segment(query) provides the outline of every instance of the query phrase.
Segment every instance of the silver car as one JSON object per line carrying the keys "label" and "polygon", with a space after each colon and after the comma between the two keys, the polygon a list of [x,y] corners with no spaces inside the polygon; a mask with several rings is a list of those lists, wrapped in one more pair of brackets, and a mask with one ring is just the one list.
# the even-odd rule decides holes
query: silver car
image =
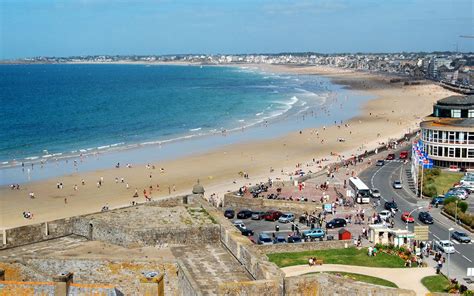
{"label": "silver car", "polygon": [[285,214],[281,215],[279,219],[277,220],[281,223],[286,223],[293,222],[295,219],[295,215],[292,213],[283,213]]}
{"label": "silver car", "polygon": [[402,189],[402,182],[398,180],[397,180],[393,182],[393,188],[396,189]]}
{"label": "silver car", "polygon": [[372,198],[380,198],[381,196],[380,191],[376,188],[372,188],[370,192]]}

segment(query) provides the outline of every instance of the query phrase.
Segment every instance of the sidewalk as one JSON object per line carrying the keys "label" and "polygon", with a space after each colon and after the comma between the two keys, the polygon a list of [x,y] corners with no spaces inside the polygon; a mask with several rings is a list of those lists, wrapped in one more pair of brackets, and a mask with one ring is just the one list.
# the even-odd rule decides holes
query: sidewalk
{"label": "sidewalk", "polygon": [[281,269],[285,274],[288,277],[296,276],[314,272],[331,271],[347,272],[368,275],[384,279],[393,282],[400,288],[413,290],[418,295],[425,295],[430,292],[422,285],[421,280],[424,277],[437,274],[432,267],[424,267],[420,268],[416,267],[410,268],[381,268],[331,264],[324,264],[320,266],[315,266],[301,265],[286,267]]}

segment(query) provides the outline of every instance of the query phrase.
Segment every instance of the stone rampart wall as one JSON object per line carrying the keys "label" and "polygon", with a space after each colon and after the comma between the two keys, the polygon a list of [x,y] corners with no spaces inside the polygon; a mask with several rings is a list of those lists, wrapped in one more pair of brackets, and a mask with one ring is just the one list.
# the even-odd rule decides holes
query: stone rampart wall
{"label": "stone rampart wall", "polygon": [[232,295],[251,296],[255,295],[262,296],[275,296],[280,292],[276,282],[271,280],[256,280],[258,281],[235,282],[229,282],[220,284],[218,288],[218,295]]}
{"label": "stone rampart wall", "polygon": [[349,279],[327,274],[313,274],[311,275],[304,275],[296,277],[291,277],[285,278],[285,295],[310,295],[331,296],[335,295],[348,296],[371,295],[384,296],[412,296],[416,295],[414,291],[380,286],[357,282]]}
{"label": "stone rampart wall", "polygon": [[178,259],[177,262],[178,269],[177,276],[178,283],[180,290],[180,295],[185,296],[200,296],[204,295],[197,284],[192,277],[184,264]]}
{"label": "stone rampart wall", "polygon": [[346,246],[351,247],[352,245],[350,240],[334,240],[330,241],[321,241],[300,243],[288,244],[259,245],[254,246],[260,253],[264,254],[275,253],[298,252],[308,251],[313,250],[340,249],[346,247]]}

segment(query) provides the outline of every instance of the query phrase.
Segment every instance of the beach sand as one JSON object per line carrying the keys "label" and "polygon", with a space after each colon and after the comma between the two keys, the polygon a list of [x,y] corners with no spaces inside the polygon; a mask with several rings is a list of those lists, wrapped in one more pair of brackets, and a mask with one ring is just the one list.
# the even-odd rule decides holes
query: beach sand
{"label": "beach sand", "polygon": [[[352,154],[364,152],[391,138],[397,138],[417,127],[421,119],[432,112],[432,106],[435,101],[453,93],[428,82],[420,85],[405,86],[400,83],[391,84],[388,77],[373,74],[349,71],[332,68],[312,66],[305,67],[297,66],[249,65],[267,71],[300,74],[311,74],[328,76],[334,82],[375,97],[364,105],[362,114],[341,125],[340,129],[336,126],[320,127],[292,133],[275,139],[246,142],[221,148],[205,153],[159,163],[152,163],[157,169],[147,169],[145,164],[133,164],[132,168],[123,167],[84,173],[79,173],[43,181],[21,184],[21,190],[12,190],[7,186],[0,187],[0,229],[40,222],[99,211],[106,203],[111,208],[128,205],[133,201],[144,202],[143,190],[153,186],[152,196],[154,199],[165,196],[190,193],[198,178],[206,190],[206,197],[215,192],[220,199],[228,190],[235,190],[245,184],[267,181],[268,177],[289,179],[280,172],[295,172],[297,163],[303,163],[303,170],[320,170],[311,160],[325,158],[337,160],[329,155],[334,152],[348,157]],[[23,218],[22,211],[30,211],[33,215],[32,219]],[[102,187],[97,189],[97,182],[102,176],[104,180]],[[249,179],[242,178],[238,172],[248,172]],[[56,189],[56,182],[64,183],[64,189]],[[125,182],[116,184],[115,177],[124,178]],[[132,198],[136,188],[140,197]],[[29,198],[29,192],[34,192],[35,198]],[[337,138],[344,138],[346,142],[339,142]],[[85,179],[85,185],[81,185],[81,179]],[[126,188],[125,183],[129,183],[130,189]],[[76,183],[79,190],[73,190]],[[163,166],[164,172],[159,171]]]}

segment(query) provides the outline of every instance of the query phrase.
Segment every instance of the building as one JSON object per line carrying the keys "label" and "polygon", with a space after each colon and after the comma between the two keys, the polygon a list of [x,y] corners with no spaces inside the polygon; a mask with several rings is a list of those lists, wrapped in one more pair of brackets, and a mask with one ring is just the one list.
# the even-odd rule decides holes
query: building
{"label": "building", "polygon": [[469,169],[474,169],[474,96],[459,96],[455,95],[440,100],[433,106],[433,114],[420,124],[421,130],[421,142],[424,150],[433,161],[434,166],[441,167],[448,167],[454,169],[458,169],[462,168]]}

